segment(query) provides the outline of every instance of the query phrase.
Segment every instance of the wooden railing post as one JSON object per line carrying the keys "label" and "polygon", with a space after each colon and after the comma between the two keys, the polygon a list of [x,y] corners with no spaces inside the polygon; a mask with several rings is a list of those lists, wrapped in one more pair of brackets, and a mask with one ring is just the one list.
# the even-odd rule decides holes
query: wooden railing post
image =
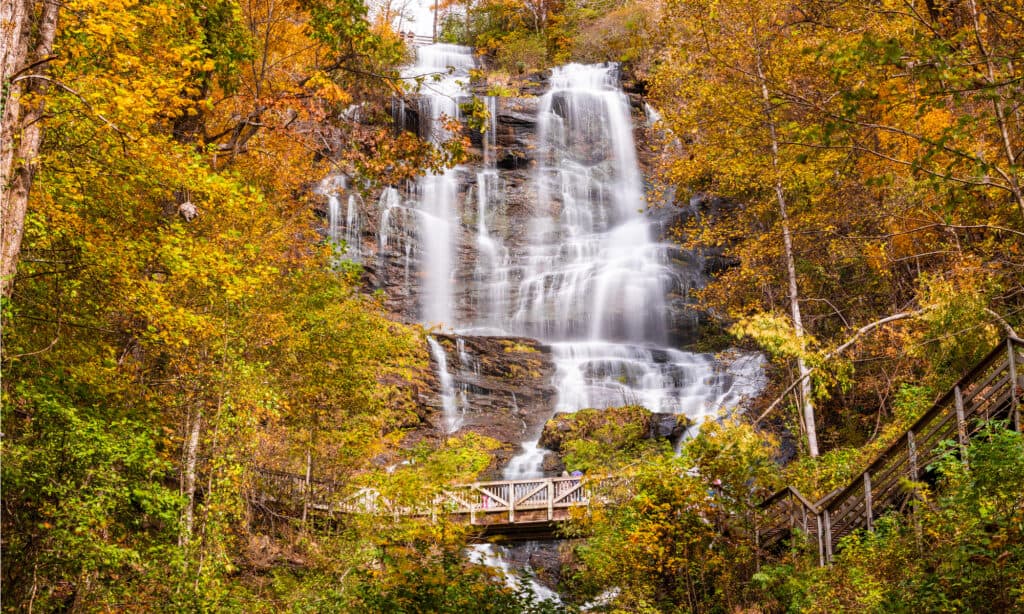
{"label": "wooden railing post", "polygon": [[822,511],[822,515],[824,520],[825,561],[825,563],[831,563],[833,558],[833,549],[831,529],[831,520],[829,511],[827,508]]}
{"label": "wooden railing post", "polygon": [[863,475],[866,519],[866,527],[868,531],[873,531],[873,519],[871,483],[870,475],[866,470]]}
{"label": "wooden railing post", "polygon": [[819,512],[815,515],[817,532],[817,540],[819,559],[819,566],[824,566],[826,562],[824,527],[824,513]]}
{"label": "wooden railing post", "polygon": [[553,511],[554,489],[554,485],[552,481],[548,480],[546,485],[547,501],[547,517],[548,521],[553,521]]}
{"label": "wooden railing post", "polygon": [[915,438],[913,430],[909,430],[907,433],[907,439],[909,459],[909,475],[910,479],[916,482],[918,478],[917,452]]}
{"label": "wooden railing post", "polygon": [[1011,417],[1013,429],[1018,432],[1021,432],[1020,403],[1017,394],[1018,381],[1017,377],[1016,352],[1013,340],[1010,337],[1006,340],[1008,353],[1008,366],[1010,379]]}
{"label": "wooden railing post", "polygon": [[966,464],[967,462],[967,447],[968,441],[962,391],[959,385],[954,387],[954,398],[957,420],[958,438],[961,454],[961,461]]}
{"label": "wooden railing post", "polygon": [[516,501],[515,484],[509,484],[508,500],[509,504],[509,523],[511,524],[515,522],[515,505]]}

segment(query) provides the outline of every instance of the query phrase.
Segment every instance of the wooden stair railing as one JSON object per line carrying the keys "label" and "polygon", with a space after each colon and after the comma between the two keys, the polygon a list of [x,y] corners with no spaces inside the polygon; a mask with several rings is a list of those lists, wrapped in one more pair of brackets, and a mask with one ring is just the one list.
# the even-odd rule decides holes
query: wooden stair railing
{"label": "wooden stair railing", "polygon": [[989,420],[1006,420],[1010,428],[1021,431],[1021,407],[1024,388],[1021,367],[1024,363],[1024,340],[1009,337],[996,347],[845,488],[833,492],[813,504],[792,487],[784,488],[761,503],[762,517],[757,534],[759,547],[766,548],[778,543],[798,529],[818,543],[819,564],[831,563],[840,539],[860,528],[872,530],[874,521],[882,512],[905,505],[914,496],[900,485],[904,478],[916,482],[926,477],[925,470],[942,455],[941,441],[956,441],[962,454],[970,440]]}

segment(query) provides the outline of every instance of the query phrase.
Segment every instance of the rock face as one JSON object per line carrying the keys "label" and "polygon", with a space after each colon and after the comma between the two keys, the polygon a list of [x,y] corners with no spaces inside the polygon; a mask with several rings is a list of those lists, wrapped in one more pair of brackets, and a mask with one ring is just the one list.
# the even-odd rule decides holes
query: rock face
{"label": "rock face", "polygon": [[[453,434],[471,431],[491,437],[508,445],[496,453],[496,463],[487,477],[500,478],[496,468],[503,466],[516,451],[525,434],[539,430],[554,408],[555,391],[551,383],[554,370],[549,348],[532,339],[507,337],[466,336],[438,334],[436,338],[445,353],[446,365],[451,378],[456,409],[459,413],[458,425]],[[433,417],[431,424],[438,433],[446,430],[441,389],[427,403]]]}
{"label": "rock face", "polygon": [[[501,251],[511,254],[521,254],[528,242],[528,221],[538,215],[537,175],[539,148],[537,118],[539,97],[502,97],[493,99],[492,121],[487,134],[465,128],[464,134],[472,144],[471,155],[476,161],[457,168],[458,183],[457,204],[458,224],[453,230],[453,317],[456,322],[479,322],[487,308],[486,297],[480,296],[478,263],[487,256],[477,238],[482,223]],[[407,185],[359,199],[354,219],[345,206],[354,190],[339,189],[336,197],[342,204],[336,221],[324,226],[340,228],[341,238],[359,244],[349,248],[349,255],[358,252],[358,259],[364,268],[364,282],[369,289],[383,291],[387,307],[402,321],[421,320],[423,236],[416,203],[418,185]],[[688,291],[704,284],[704,255],[671,248],[669,255],[677,282],[667,297],[671,343],[676,346],[687,346],[695,341],[702,315]],[[674,242],[673,229],[700,212],[704,203],[699,201],[678,203],[667,193],[659,206],[648,215],[657,224],[663,243]],[[633,97],[633,121],[638,157],[645,176],[650,176],[656,161],[649,145],[654,137],[640,99]],[[395,120],[409,131],[422,132],[421,113],[416,104],[404,104]],[[349,224],[358,228],[358,239],[348,232]],[[488,202],[485,210],[480,207],[481,196]],[[331,216],[325,202],[322,212],[327,217]],[[719,263],[713,260],[712,269]]]}
{"label": "rock face", "polygon": [[655,413],[637,405],[603,410],[583,410],[573,413],[559,413],[545,423],[539,445],[552,451],[558,458],[556,462],[560,464],[566,441],[573,440],[594,440],[613,447],[628,445],[630,438],[647,439],[667,439],[674,447],[694,423],[683,414]]}

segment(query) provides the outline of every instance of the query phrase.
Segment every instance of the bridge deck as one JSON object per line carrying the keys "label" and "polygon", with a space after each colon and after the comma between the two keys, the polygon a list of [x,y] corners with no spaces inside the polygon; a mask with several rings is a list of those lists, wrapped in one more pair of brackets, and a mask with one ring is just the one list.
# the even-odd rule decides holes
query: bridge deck
{"label": "bridge deck", "polygon": [[358,513],[392,516],[437,516],[442,514],[455,520],[486,528],[489,532],[520,532],[509,528],[523,524],[523,529],[544,526],[549,534],[551,525],[568,519],[570,508],[589,504],[591,495],[580,477],[565,477],[481,482],[451,487],[443,490],[429,501],[415,505],[402,505],[388,499],[372,488],[348,489],[329,481],[310,479],[298,474],[257,468],[255,472],[258,483],[255,489],[264,500],[322,515]]}

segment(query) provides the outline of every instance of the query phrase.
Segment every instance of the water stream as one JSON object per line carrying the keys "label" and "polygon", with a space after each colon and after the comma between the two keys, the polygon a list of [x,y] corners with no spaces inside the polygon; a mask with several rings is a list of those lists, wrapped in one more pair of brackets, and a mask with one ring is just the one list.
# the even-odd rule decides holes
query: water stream
{"label": "water stream", "polygon": [[[685,297],[702,279],[700,254],[679,255],[678,247],[662,241],[668,219],[649,210],[637,154],[631,108],[614,65],[567,65],[552,70],[546,93],[536,102],[534,162],[528,171],[513,178],[530,186],[528,214],[509,214],[511,179],[498,161],[498,98],[483,97],[491,121],[479,139],[483,160],[422,177],[403,197],[396,189],[386,189],[378,201],[377,268],[381,275],[397,273],[395,263],[404,260],[403,296],[416,296],[418,320],[448,335],[427,338],[438,376],[445,435],[464,427],[471,390],[459,382],[480,377],[480,358],[472,355],[460,335],[526,336],[540,340],[551,352],[556,413],[634,404],[662,413],[684,414],[698,423],[758,392],[763,383],[763,359],[758,354],[742,355],[726,365],[709,355],[673,348],[673,315],[681,312],[669,297]],[[460,103],[469,100],[469,72],[476,64],[470,48],[443,44],[417,48],[417,62],[404,76],[424,75],[416,121],[422,136],[438,144],[451,136],[449,120],[460,118]],[[542,476],[546,451],[539,445],[540,425],[526,432],[519,451],[503,469],[506,479]],[[492,546],[477,546],[469,555],[503,572],[511,585],[515,582],[503,552]],[[342,215],[337,197],[331,203],[331,236],[349,241],[350,228],[362,222],[348,210],[343,238],[335,221]],[[408,126],[404,101],[395,104],[401,126]],[[657,113],[648,107],[644,109],[649,130],[657,123]],[[538,584],[535,588],[544,598],[554,595]]]}
{"label": "water stream", "polygon": [[[460,230],[456,216],[460,179],[468,171],[462,166],[457,166],[440,173],[427,173],[417,184],[419,207],[423,296],[420,316],[424,323],[438,325],[451,325],[453,321],[453,274],[455,270],[455,248]],[[456,45],[437,44],[417,48],[417,64],[406,72],[406,76],[425,76],[419,98],[420,127],[426,131],[421,135],[438,145],[451,137],[446,122],[460,119],[461,115],[459,104],[466,95],[470,69],[476,65],[470,48]]]}
{"label": "water stream", "polygon": [[[637,404],[658,412],[684,414],[699,423],[757,390],[762,365],[758,357],[747,357],[726,369],[711,356],[670,348],[668,295],[686,295],[700,271],[683,271],[669,259],[674,246],[660,241],[662,221],[650,214],[645,198],[645,185],[638,163],[630,105],[614,65],[567,65],[552,70],[547,91],[537,104],[537,151],[532,178],[536,197],[531,218],[513,221],[525,230],[517,245],[507,244],[507,234],[491,228],[505,197],[502,172],[495,163],[496,98],[484,98],[492,123],[482,137],[483,161],[474,170],[461,166],[422,178],[416,187],[421,295],[420,321],[464,334],[499,334],[536,338],[549,345],[555,368],[556,412]],[[467,99],[468,72],[475,64],[470,48],[451,45],[419,47],[417,62],[408,74],[438,74],[438,80],[428,80],[420,98],[420,132],[436,143],[450,136],[443,120],[459,117],[459,102]],[[458,429],[465,401],[451,385],[452,367],[441,346],[432,337],[431,350],[439,372],[447,433]],[[507,479],[541,476],[545,452],[538,444],[541,432],[529,432],[504,472]],[[471,271],[469,278],[473,308],[461,320],[455,307],[459,270]],[[464,262],[467,243],[473,247],[472,262]],[[460,201],[460,194],[474,194],[476,198]],[[461,189],[473,178],[475,190]]]}

